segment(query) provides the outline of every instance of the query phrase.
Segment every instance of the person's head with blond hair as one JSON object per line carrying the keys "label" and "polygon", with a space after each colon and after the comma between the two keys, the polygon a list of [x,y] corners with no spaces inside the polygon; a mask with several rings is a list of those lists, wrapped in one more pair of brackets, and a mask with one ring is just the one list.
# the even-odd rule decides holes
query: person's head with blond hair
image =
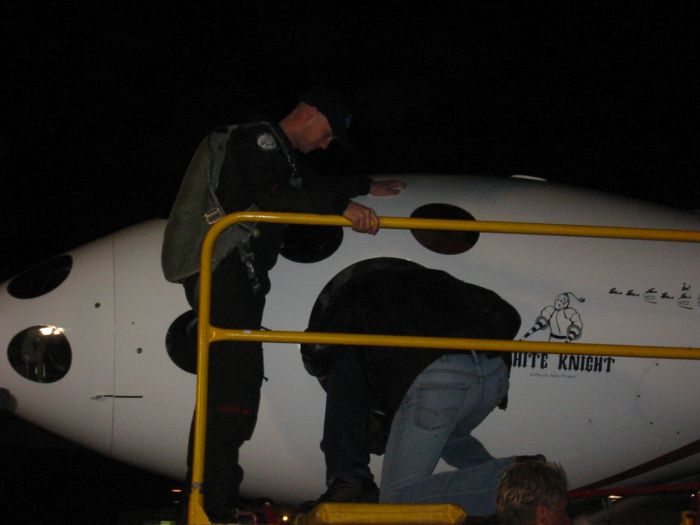
{"label": "person's head with blond hair", "polygon": [[497,491],[497,512],[500,525],[568,525],[570,521],[566,510],[567,504],[567,480],[565,472],[560,465],[542,460],[514,463],[503,472]]}

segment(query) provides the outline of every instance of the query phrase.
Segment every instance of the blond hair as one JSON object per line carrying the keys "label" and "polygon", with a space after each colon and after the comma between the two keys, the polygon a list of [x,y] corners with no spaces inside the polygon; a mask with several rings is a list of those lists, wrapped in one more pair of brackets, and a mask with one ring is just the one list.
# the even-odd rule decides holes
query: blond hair
{"label": "blond hair", "polygon": [[567,497],[567,480],[565,472],[559,464],[543,461],[515,462],[503,472],[497,491],[497,510],[499,521],[502,525],[525,525],[535,523],[536,509],[541,504],[551,509]]}

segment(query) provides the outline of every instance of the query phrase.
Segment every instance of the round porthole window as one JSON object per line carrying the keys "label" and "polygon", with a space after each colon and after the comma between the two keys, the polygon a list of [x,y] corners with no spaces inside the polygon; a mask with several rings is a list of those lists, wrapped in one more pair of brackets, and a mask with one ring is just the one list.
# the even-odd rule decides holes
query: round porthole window
{"label": "round porthole window", "polygon": [[14,297],[21,299],[27,299],[41,296],[57,288],[68,276],[72,268],[72,257],[69,255],[60,255],[23,272],[10,281],[8,285],[8,292]]}
{"label": "round porthole window", "polygon": [[288,225],[285,231],[281,254],[291,261],[303,263],[313,263],[321,261],[331,256],[341,244],[343,239],[343,228],[338,226],[300,225]]}
{"label": "round porthole window", "polygon": [[13,369],[19,374],[27,379],[39,383],[50,383],[58,381],[66,375],[71,366],[72,354],[70,346],[63,329],[55,326],[34,326],[17,333],[10,342],[8,349],[8,359]]}
{"label": "round porthole window", "polygon": [[[479,237],[479,232],[461,231],[421,230],[412,228],[411,233],[420,244],[431,251],[442,254],[452,255],[466,252],[475,245]],[[421,218],[459,220],[476,220],[473,216],[461,208],[453,205],[441,203],[432,203],[420,207],[411,214],[411,218]]]}
{"label": "round porthole window", "polygon": [[165,343],[167,352],[172,361],[181,369],[189,373],[196,374],[197,348],[197,317],[193,310],[188,310],[173,321],[166,334],[166,339]]}

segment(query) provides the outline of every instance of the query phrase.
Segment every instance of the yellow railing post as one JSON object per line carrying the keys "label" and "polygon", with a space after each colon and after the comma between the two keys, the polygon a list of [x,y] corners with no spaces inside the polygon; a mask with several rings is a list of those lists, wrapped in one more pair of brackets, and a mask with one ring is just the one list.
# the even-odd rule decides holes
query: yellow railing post
{"label": "yellow railing post", "polygon": [[206,524],[210,522],[204,510],[202,488],[204,476],[204,461],[205,451],[209,361],[209,353],[213,330],[210,321],[210,308],[213,248],[217,237],[223,228],[216,229],[216,224],[210,230],[204,240],[201,257],[200,289],[198,309],[197,346],[197,373],[193,449],[191,472],[191,490],[188,505],[188,524]]}
{"label": "yellow railing post", "polygon": [[[349,227],[352,223],[340,216],[252,211],[229,214],[213,225],[207,234],[202,247],[197,340],[197,380],[193,451],[192,484],[188,512],[188,524],[209,524],[203,505],[202,485],[203,481],[206,432],[206,413],[208,382],[209,346],[212,341],[235,340],[281,343],[305,343],[403,347],[438,348],[457,350],[492,350],[512,352],[536,352],[681,359],[700,359],[700,348],[543,342],[377,335],[228,329],[211,326],[210,318],[211,279],[213,247],[220,233],[230,225],[240,222],[259,222]],[[686,242],[700,242],[700,232],[679,230],[532,223],[379,217],[381,228],[462,231],[478,231],[488,233],[528,234]]]}

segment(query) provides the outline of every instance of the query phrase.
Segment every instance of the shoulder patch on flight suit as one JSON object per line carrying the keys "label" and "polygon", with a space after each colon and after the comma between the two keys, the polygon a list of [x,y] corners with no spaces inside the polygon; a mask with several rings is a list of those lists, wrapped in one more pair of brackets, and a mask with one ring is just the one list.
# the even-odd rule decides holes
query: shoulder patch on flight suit
{"label": "shoulder patch on flight suit", "polygon": [[257,136],[256,141],[258,148],[264,151],[272,151],[278,149],[278,144],[275,138],[272,133],[268,132],[262,132]]}

